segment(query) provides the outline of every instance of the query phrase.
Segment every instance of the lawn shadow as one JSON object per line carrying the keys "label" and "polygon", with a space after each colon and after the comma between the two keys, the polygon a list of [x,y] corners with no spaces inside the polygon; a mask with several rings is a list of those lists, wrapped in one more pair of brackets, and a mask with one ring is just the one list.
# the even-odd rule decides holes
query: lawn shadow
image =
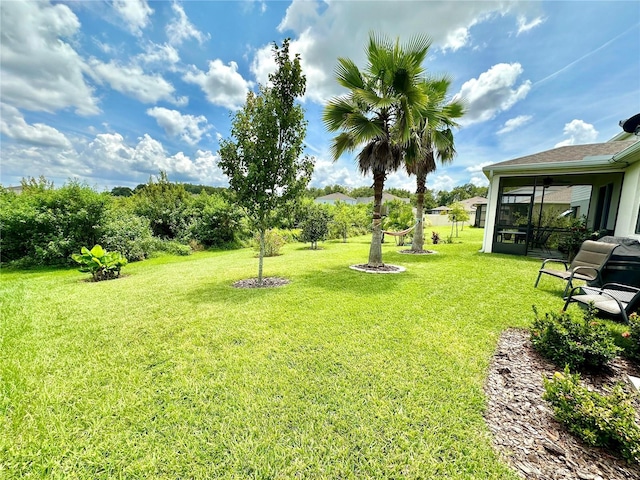
{"label": "lawn shadow", "polygon": [[[407,271],[389,274],[369,273],[353,270],[349,268],[351,264],[345,264],[306,272],[295,279],[292,283],[299,283],[306,288],[310,286],[329,291],[345,291],[345,290],[365,296],[383,289],[389,289],[398,287],[414,276],[411,272]],[[393,262],[384,262],[388,264],[397,265]],[[366,262],[355,262],[352,264],[364,263]]]}
{"label": "lawn shadow", "polygon": [[281,275],[276,276],[288,279],[289,283],[278,286],[272,286],[257,288],[238,288],[234,286],[235,282],[248,279],[252,277],[244,277],[231,280],[227,278],[207,282],[202,284],[186,293],[184,298],[191,303],[208,304],[219,304],[223,305],[229,303],[234,304],[238,304],[251,301],[258,299],[268,299],[272,297],[276,298],[285,290],[292,287],[294,282],[289,277]]}

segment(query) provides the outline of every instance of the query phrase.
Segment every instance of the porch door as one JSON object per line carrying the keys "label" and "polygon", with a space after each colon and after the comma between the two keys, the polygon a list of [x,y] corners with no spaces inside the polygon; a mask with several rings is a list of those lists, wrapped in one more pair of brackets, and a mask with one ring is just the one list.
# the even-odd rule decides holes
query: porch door
{"label": "porch door", "polygon": [[534,195],[531,193],[514,193],[504,192],[500,195],[493,238],[492,251],[496,253],[504,253],[522,255],[526,255],[529,241],[532,232],[530,227],[534,200]]}

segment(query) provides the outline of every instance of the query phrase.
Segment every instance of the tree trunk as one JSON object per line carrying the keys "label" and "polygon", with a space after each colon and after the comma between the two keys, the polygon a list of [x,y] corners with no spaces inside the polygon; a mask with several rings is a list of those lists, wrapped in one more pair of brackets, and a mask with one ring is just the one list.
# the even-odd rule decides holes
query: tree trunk
{"label": "tree trunk", "polygon": [[422,175],[418,173],[417,177],[416,202],[416,219],[417,225],[416,225],[412,243],[412,251],[417,252],[421,252],[424,248],[424,235],[423,231],[424,227],[423,220],[424,196],[426,189],[426,174]]}
{"label": "tree trunk", "polygon": [[369,255],[368,266],[371,267],[379,267],[384,265],[382,262],[382,240],[381,217],[382,196],[384,185],[385,176],[384,171],[380,173],[374,173],[374,204],[372,230],[372,238]]}
{"label": "tree trunk", "polygon": [[260,241],[259,265],[258,276],[258,285],[262,287],[263,281],[263,262],[265,251],[265,230],[261,229],[259,233]]}

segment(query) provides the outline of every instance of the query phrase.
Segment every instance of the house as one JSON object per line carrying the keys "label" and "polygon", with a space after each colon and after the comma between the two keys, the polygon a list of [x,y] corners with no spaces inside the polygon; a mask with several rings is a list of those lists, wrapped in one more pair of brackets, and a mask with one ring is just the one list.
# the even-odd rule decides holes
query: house
{"label": "house", "polygon": [[[579,217],[584,216],[589,230],[605,230],[610,235],[640,239],[640,137],[635,135],[637,128],[631,128],[605,143],[564,146],[487,166],[482,169],[490,183],[483,248],[484,252],[508,253],[526,255],[532,250],[533,240],[542,227],[541,223],[537,218],[550,201],[557,201],[559,195],[564,195],[562,206],[573,210]],[[634,117],[640,122],[640,114]]]}
{"label": "house", "polygon": [[316,203],[326,204],[330,204],[334,205],[337,201],[341,201],[348,204],[353,205],[359,202],[355,199],[337,191],[336,193],[332,193],[324,196],[318,197],[315,200]]}
{"label": "house", "polygon": [[[383,191],[382,198],[382,204],[389,202],[396,201],[400,201],[406,203],[410,203],[410,198],[402,198]],[[373,203],[375,197],[372,196],[368,197],[358,197],[356,200],[357,203],[365,203],[363,204]]]}

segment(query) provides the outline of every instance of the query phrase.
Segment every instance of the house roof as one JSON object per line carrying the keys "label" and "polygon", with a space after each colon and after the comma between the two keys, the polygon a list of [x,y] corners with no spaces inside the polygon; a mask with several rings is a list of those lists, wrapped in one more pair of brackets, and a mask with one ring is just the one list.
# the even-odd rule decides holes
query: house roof
{"label": "house roof", "polygon": [[344,194],[339,192],[335,192],[330,194],[315,198],[317,199],[315,200],[330,200],[355,201],[355,199]]}
{"label": "house roof", "polygon": [[534,154],[497,163],[484,168],[488,170],[495,167],[503,167],[519,165],[525,165],[542,164],[562,162],[578,162],[583,160],[587,157],[593,157],[604,156],[611,157],[634,144],[637,140],[619,141],[595,144],[573,145],[560,147]]}
{"label": "house roof", "polygon": [[471,198],[463,200],[458,203],[461,203],[465,208],[469,209],[475,207],[476,205],[487,204],[488,200],[487,199],[483,197],[476,196]]}
{"label": "house roof", "polygon": [[[383,192],[382,197],[382,203],[398,200],[406,203],[410,203],[410,199],[398,197],[387,192]],[[356,199],[358,203],[372,203],[375,197],[371,196],[369,197],[359,197]]]}

